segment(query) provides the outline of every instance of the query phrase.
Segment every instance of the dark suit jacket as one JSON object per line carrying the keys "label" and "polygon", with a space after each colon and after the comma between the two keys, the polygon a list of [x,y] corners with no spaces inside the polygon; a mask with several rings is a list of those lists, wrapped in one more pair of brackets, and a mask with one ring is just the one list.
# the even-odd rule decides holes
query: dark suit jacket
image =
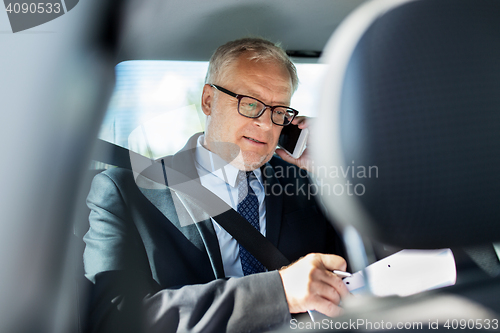
{"label": "dark suit jacket", "polygon": [[[90,229],[83,239],[86,243],[84,258],[86,276],[95,284],[91,301],[90,325],[93,331],[138,332],[145,327],[147,331],[169,332],[182,331],[241,332],[268,330],[287,323],[290,318],[280,276],[274,271],[238,278],[225,279],[218,241],[210,217],[182,198],[182,194],[168,188],[160,181],[151,181],[154,177],[137,176],[127,169],[114,168],[95,176],[87,201],[90,210]],[[309,181],[305,172],[274,156],[262,169],[266,192],[267,237],[291,262],[311,252],[334,253],[341,254],[337,235],[321,213],[308,190]],[[154,169],[156,179],[165,179],[160,170],[175,170],[198,182],[193,158],[198,135],[192,137],[181,151],[158,161],[163,167]]]}

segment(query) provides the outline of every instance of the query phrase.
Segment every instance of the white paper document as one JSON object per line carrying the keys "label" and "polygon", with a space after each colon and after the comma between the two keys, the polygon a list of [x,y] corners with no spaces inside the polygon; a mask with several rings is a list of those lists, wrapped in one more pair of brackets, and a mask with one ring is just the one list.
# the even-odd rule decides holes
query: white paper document
{"label": "white paper document", "polygon": [[403,250],[374,263],[366,268],[365,270],[354,273],[351,277],[344,278],[344,282],[351,293],[356,294],[366,290],[363,274],[366,272],[372,294],[379,296],[389,296],[393,295],[406,296],[429,290],[456,284],[456,268],[453,254],[450,249],[441,249],[439,250]]}

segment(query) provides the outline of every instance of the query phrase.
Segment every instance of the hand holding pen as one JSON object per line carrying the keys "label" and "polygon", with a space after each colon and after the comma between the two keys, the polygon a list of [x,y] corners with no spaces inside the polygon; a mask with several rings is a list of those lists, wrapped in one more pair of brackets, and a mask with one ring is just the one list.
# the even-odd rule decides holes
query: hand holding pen
{"label": "hand holding pen", "polygon": [[349,295],[349,291],[341,279],[350,273],[345,272],[346,266],[345,260],[339,256],[327,254],[309,254],[296,262],[284,268],[279,271],[283,284],[290,313],[297,313],[306,312],[309,310],[315,310],[329,316],[337,316],[343,311],[339,306],[341,299]]}

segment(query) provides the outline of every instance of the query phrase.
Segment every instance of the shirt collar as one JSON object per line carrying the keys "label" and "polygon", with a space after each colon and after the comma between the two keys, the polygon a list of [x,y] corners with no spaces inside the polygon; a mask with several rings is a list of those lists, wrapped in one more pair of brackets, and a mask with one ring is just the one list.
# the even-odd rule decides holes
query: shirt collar
{"label": "shirt collar", "polygon": [[[210,173],[214,175],[229,185],[233,187],[237,187],[237,178],[239,169],[228,163],[216,154],[210,151],[203,146],[204,139],[204,135],[202,135],[198,138],[197,143],[195,157],[196,162],[206,173]],[[253,170],[253,171],[257,179],[262,186],[262,173],[260,168]]]}

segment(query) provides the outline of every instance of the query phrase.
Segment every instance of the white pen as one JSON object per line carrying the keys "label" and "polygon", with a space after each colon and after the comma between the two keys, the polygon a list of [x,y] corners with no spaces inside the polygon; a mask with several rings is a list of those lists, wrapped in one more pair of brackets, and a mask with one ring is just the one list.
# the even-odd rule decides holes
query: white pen
{"label": "white pen", "polygon": [[351,277],[352,275],[351,273],[338,270],[333,270],[333,273],[337,275],[342,278]]}

